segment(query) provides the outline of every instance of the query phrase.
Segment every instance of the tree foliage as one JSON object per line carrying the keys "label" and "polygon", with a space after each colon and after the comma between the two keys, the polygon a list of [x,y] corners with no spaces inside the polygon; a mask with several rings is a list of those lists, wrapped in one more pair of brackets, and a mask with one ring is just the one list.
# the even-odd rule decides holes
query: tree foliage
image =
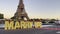
{"label": "tree foliage", "polygon": [[3,14],[0,14],[0,19],[3,19],[4,18]]}

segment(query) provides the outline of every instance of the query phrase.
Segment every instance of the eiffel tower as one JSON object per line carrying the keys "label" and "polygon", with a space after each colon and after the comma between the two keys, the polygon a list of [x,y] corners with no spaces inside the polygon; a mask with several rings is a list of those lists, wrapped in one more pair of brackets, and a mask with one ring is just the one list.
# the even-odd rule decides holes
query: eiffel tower
{"label": "eiffel tower", "polygon": [[14,18],[18,20],[24,20],[25,17],[28,21],[29,19],[29,18],[26,12],[25,13],[24,3],[23,5],[23,0],[19,0],[19,4],[16,12],[14,15]]}

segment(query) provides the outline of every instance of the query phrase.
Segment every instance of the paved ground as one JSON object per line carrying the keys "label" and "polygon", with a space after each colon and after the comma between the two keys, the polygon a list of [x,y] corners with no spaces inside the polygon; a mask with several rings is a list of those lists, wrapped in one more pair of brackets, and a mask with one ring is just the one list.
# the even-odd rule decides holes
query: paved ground
{"label": "paved ground", "polygon": [[44,26],[41,30],[40,28],[36,29],[32,28],[34,29],[26,29],[14,30],[8,30],[0,29],[0,34],[60,34],[60,30],[52,29],[50,28],[58,28],[56,29],[60,28],[60,25],[42,25]]}
{"label": "paved ground", "polygon": [[30,29],[18,30],[6,30],[0,29],[0,34],[58,34],[56,32],[58,31],[55,30],[47,30],[35,29]]}

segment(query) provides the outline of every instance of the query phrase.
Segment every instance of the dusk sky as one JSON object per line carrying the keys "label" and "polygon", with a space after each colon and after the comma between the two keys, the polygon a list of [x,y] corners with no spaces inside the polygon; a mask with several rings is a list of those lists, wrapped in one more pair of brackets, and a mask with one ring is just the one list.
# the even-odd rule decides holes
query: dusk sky
{"label": "dusk sky", "polygon": [[[22,0],[24,1],[25,9],[30,19],[31,18],[53,18],[58,19],[56,18],[60,19],[60,0]],[[16,12],[19,1],[20,0],[0,0],[0,13],[4,14],[4,17],[7,18],[12,18],[10,17],[14,16],[15,11]]]}

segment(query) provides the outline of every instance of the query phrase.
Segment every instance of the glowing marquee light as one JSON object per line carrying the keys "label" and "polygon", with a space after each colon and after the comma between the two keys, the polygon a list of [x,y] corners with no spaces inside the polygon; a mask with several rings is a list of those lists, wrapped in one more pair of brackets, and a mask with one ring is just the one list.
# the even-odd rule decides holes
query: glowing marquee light
{"label": "glowing marquee light", "polygon": [[41,22],[34,22],[34,23],[30,21],[22,21],[18,22],[17,20],[14,24],[14,21],[8,22],[10,21],[5,21],[5,30],[17,29],[22,29],[33,28],[33,27],[36,28],[41,28],[42,24]]}

